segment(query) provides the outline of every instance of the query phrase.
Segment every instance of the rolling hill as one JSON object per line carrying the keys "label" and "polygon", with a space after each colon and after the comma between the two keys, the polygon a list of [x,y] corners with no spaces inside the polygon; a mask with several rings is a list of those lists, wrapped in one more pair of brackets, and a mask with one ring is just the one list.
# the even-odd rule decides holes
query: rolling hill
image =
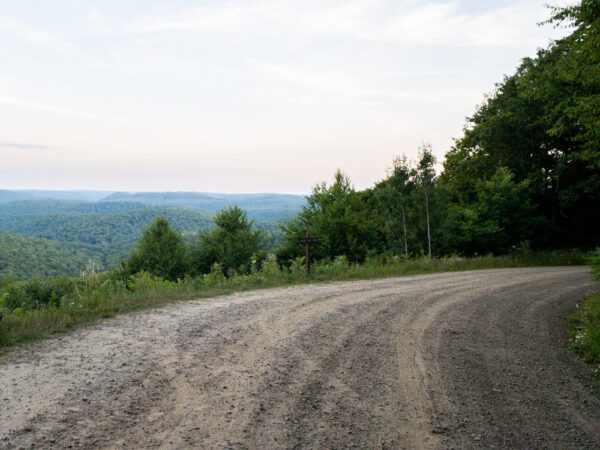
{"label": "rolling hill", "polygon": [[[207,194],[187,192],[141,193],[120,193],[85,191],[44,191],[22,190],[18,191],[0,190],[0,232],[7,233],[3,241],[3,255],[14,259],[15,263],[11,264],[6,260],[0,273],[15,269],[19,271],[18,276],[34,274],[78,273],[90,258],[105,268],[114,268],[120,259],[127,256],[144,229],[159,215],[168,219],[172,227],[182,232],[183,237],[189,242],[193,241],[199,230],[209,230],[214,224],[211,216],[223,207],[237,205],[246,210],[249,217],[255,220],[255,226],[264,230],[265,249],[272,249],[281,243],[281,233],[277,224],[285,218],[293,217],[301,208],[305,201],[303,196],[278,194]],[[34,265],[25,264],[29,259],[40,265],[40,270],[34,270]],[[37,239],[33,241],[20,240],[20,237]],[[39,246],[41,257],[34,257]]]}
{"label": "rolling hill", "polygon": [[138,210],[149,209],[149,205],[144,203],[128,202],[88,202],[73,200],[41,199],[24,199],[0,204],[0,217],[7,217],[27,215],[61,213],[88,214],[108,214],[134,211]]}
{"label": "rolling hill", "polygon": [[100,260],[101,255],[91,248],[75,244],[61,243],[42,239],[32,238],[0,232],[0,275],[12,274],[16,279],[25,279],[35,276],[52,276],[63,275],[78,276],[85,267],[90,258],[96,261]]}
{"label": "rolling hill", "polygon": [[183,192],[144,192],[134,193],[116,192],[102,199],[102,202],[139,202],[157,206],[180,206],[197,208],[208,212],[213,213],[225,207],[236,205],[247,212],[249,218],[264,221],[285,219],[295,216],[305,203],[305,197],[299,195],[266,193],[260,194],[230,194]]}
{"label": "rolling hill", "polygon": [[65,191],[55,190],[4,190],[0,189],[0,204],[18,200],[33,199],[45,199],[68,200],[75,200],[92,202],[101,200],[112,193],[111,191],[84,191],[69,190]]}
{"label": "rolling hill", "polygon": [[172,208],[154,208],[148,209],[114,213],[98,214],[78,214],[70,212],[63,212],[51,214],[32,214],[24,215],[0,216],[0,231],[13,234],[19,234],[24,236],[74,244],[84,244],[100,258],[97,262],[106,267],[113,267],[119,259],[127,255],[143,231],[156,217],[161,216],[167,218],[173,227],[181,231],[185,235],[194,235],[200,230],[210,229],[213,223],[210,217],[204,212],[192,209]]}
{"label": "rolling hill", "polygon": [[27,214],[66,212],[99,214],[117,212],[121,212],[158,207],[186,207],[199,209],[212,214],[225,207],[237,205],[246,211],[249,218],[261,221],[279,221],[295,216],[305,203],[305,197],[300,195],[267,193],[253,194],[231,194],[184,192],[142,192],[80,191],[24,190],[0,190],[0,216]]}

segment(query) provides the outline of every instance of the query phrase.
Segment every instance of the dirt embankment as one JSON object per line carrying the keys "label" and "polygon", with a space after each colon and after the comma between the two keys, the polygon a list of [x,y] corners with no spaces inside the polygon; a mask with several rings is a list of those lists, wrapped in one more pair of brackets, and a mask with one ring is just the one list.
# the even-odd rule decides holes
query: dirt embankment
{"label": "dirt embankment", "polygon": [[585,268],[492,270],[273,289],[169,306],[158,310],[119,317],[59,339],[17,350],[0,361],[0,448],[87,448],[92,447],[155,448],[333,448],[356,447],[408,448],[492,447],[531,448],[600,448],[600,392],[585,367],[570,353],[566,340],[564,316],[594,285]]}

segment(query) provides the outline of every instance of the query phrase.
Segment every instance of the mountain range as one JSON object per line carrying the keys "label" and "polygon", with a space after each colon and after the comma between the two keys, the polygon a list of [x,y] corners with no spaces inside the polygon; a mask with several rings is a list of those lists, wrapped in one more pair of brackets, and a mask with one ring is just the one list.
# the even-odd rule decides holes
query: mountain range
{"label": "mountain range", "polygon": [[[192,241],[199,231],[211,229],[214,224],[212,217],[219,209],[235,205],[245,210],[257,228],[262,228],[267,250],[276,246],[281,242],[279,223],[296,215],[305,203],[305,198],[299,195],[279,194],[220,194],[185,192],[144,192],[136,193],[100,191],[0,190],[0,230],[3,234],[0,252],[0,274],[10,272],[19,279],[34,274],[60,274],[77,275],[82,268],[82,262],[91,259],[104,268],[113,268],[121,258],[126,257],[144,229],[158,216],[166,217],[173,227],[181,232],[185,240]],[[35,261],[35,265],[28,262]]]}

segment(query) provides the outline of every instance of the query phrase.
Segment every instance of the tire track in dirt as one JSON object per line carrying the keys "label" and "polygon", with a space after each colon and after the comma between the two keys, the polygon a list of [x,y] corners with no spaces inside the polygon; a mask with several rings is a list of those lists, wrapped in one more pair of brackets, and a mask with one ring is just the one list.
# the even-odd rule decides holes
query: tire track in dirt
{"label": "tire track in dirt", "polygon": [[[152,311],[118,317],[68,336],[14,351],[0,362],[0,448],[40,447],[73,448],[322,448],[369,447],[387,448],[502,447],[600,447],[600,395],[586,369],[567,349],[564,318],[577,300],[595,287],[585,268],[572,268],[510,269],[452,273],[263,290],[200,301],[180,303]],[[534,430],[536,416],[543,422]]]}

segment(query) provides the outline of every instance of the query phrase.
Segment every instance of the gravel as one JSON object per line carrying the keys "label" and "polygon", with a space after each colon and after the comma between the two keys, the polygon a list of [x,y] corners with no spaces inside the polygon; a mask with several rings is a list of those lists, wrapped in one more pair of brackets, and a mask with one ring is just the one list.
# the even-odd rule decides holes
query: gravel
{"label": "gravel", "polygon": [[0,359],[0,448],[7,448],[407,448],[600,448],[600,392],[587,367],[568,350],[565,318],[578,300],[596,288],[585,267],[501,269],[279,288],[175,304],[163,308],[117,317],[63,337],[17,349]]}

